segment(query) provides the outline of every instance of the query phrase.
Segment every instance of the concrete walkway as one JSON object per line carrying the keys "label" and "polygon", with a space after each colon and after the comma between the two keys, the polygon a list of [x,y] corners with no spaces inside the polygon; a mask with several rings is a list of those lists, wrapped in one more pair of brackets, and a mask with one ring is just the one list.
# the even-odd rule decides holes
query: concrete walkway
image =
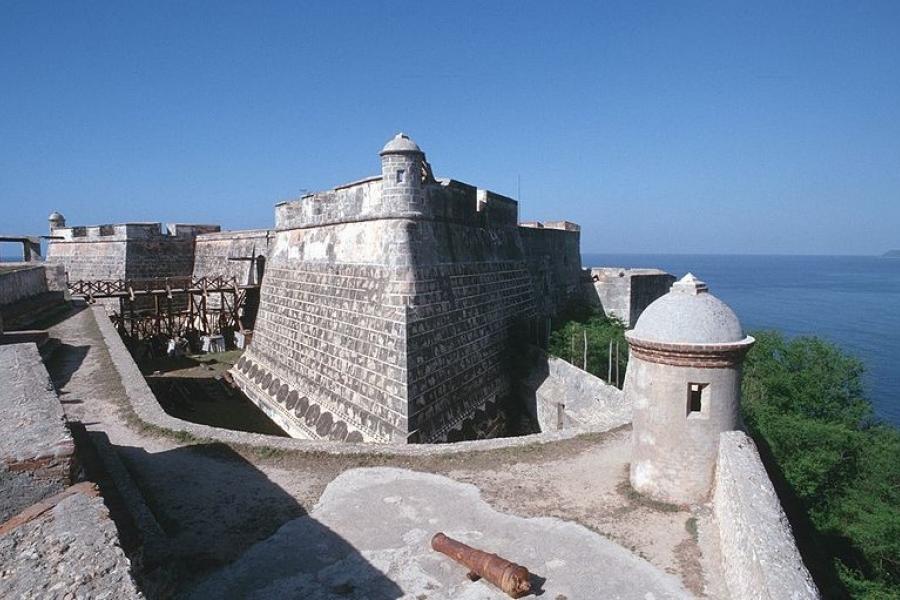
{"label": "concrete walkway", "polygon": [[287,523],[274,535],[250,549],[240,559],[193,590],[190,598],[308,598],[363,599],[386,598],[469,600],[507,597],[485,581],[468,582],[465,567],[430,549],[430,539],[438,530],[468,544],[525,565],[533,575],[533,593],[553,599],[654,599],[690,597],[676,578],[659,570],[622,547],[577,524],[552,518],[521,518],[497,512],[481,499],[478,488],[437,475],[392,468],[369,468],[346,471],[329,485],[311,514]]}

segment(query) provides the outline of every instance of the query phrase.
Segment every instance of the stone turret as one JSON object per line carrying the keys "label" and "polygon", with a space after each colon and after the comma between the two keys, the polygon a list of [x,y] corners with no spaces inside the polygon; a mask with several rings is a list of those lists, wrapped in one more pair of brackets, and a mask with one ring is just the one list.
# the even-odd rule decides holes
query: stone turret
{"label": "stone turret", "polygon": [[64,216],[60,212],[54,211],[48,216],[49,227],[51,234],[55,229],[64,228],[66,225],[66,221]]}
{"label": "stone turret", "polygon": [[630,348],[630,361],[625,383],[625,393],[633,407],[633,453],[630,469],[631,484],[637,491],[657,500],[676,503],[692,503],[702,500],[711,490],[720,434],[737,428],[740,399],[741,365],[744,355],[754,342],[754,338],[744,335],[738,318],[728,306],[709,292],[705,283],[689,274],[673,285],[670,292],[650,304],[638,320],[634,329],[626,333]]}
{"label": "stone turret", "polygon": [[403,133],[399,133],[383,147],[380,153],[382,165],[382,201],[400,212],[418,213],[422,211],[424,202],[423,177],[425,158],[425,154],[409,136]]}

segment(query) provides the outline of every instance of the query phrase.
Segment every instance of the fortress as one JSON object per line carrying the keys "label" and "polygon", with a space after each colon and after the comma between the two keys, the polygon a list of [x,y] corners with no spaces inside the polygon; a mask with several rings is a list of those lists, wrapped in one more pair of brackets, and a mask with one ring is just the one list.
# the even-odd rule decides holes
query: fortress
{"label": "fortress", "polygon": [[546,321],[583,293],[578,227],[570,223],[518,226],[516,201],[454,180],[435,180],[420,148],[408,137],[400,133],[380,151],[382,174],[278,205],[273,243],[261,292],[261,307],[252,345],[239,363],[235,378],[246,394],[295,437],[347,439],[361,441],[445,441],[452,430],[490,428],[498,403],[512,393],[508,359],[512,328],[542,336]]}
{"label": "fortress", "polygon": [[[0,512],[0,560],[15,565],[0,586],[7,595],[66,587],[87,595],[150,596],[217,597],[248,592],[270,597],[458,597],[467,592],[424,550],[430,530],[440,527],[535,568],[549,597],[606,597],[819,598],[798,551],[789,525],[753,441],[739,429],[741,363],[755,340],[745,335],[737,316],[691,273],[680,279],[654,269],[581,268],[579,227],[572,222],[520,223],[515,200],[450,179],[436,179],[422,149],[402,133],[380,151],[381,174],[276,205],[273,229],[222,232],[217,225],[141,223],[69,227],[60,213],[51,214],[47,263],[27,262],[0,268],[0,315],[16,317],[0,339]],[[170,284],[182,277],[205,304],[226,308],[226,297],[208,293],[207,282],[224,278],[237,296],[258,291],[249,343],[226,376],[290,437],[227,429],[175,417],[160,406],[106,311],[117,307],[80,305],[61,316],[50,312],[77,283],[116,283],[118,308],[174,299]],[[628,325],[629,360],[623,390],[543,350],[554,324],[587,302]],[[541,431],[521,437],[498,437],[506,405],[525,406]],[[515,514],[557,515],[581,524],[501,514],[479,497],[482,492]],[[104,568],[86,584],[64,578],[85,571],[84,556],[96,556]],[[25,557],[47,547],[55,549],[37,577]],[[138,298],[141,281],[166,288]],[[79,482],[80,462],[101,488]],[[24,330],[27,316],[47,329]],[[388,467],[351,468],[372,461]]]}

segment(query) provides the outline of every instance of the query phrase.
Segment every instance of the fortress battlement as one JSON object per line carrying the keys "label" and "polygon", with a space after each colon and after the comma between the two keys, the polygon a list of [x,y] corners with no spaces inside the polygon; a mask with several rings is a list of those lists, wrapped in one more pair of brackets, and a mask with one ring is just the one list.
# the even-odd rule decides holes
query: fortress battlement
{"label": "fortress battlement", "polygon": [[221,229],[218,225],[147,222],[133,222],[129,223],[62,227],[53,227],[51,231],[52,235],[62,242],[95,242],[164,239],[173,238],[192,239],[199,234],[217,232]]}
{"label": "fortress battlement", "polygon": [[276,205],[276,230],[287,230],[366,221],[394,219],[429,220],[492,228],[517,226],[518,203],[511,198],[452,179],[429,179],[423,182],[422,201],[413,204],[401,196],[383,194],[383,176],[374,176],[336,187],[330,190],[308,194],[297,200],[287,201]]}

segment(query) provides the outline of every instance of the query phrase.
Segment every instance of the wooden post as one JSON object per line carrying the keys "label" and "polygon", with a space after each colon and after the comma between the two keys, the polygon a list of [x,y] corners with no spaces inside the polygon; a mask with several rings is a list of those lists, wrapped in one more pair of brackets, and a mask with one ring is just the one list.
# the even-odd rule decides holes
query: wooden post
{"label": "wooden post", "polygon": [[587,365],[588,353],[588,343],[587,339],[586,326],[583,331],[584,340],[583,353],[583,370],[588,371]]}
{"label": "wooden post", "polygon": [[612,365],[613,347],[613,343],[612,338],[609,343],[608,354],[608,370],[607,383],[612,383]]}
{"label": "wooden post", "polygon": [[619,359],[619,342],[617,339],[616,344],[616,356],[615,360],[616,380],[616,387],[620,387],[620,382]]}

